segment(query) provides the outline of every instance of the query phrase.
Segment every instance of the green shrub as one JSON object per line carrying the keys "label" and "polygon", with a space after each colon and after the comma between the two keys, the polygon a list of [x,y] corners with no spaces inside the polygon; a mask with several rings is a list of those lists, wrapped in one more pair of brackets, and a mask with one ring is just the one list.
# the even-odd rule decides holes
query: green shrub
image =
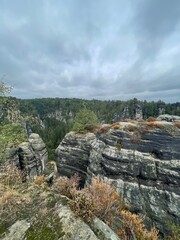
{"label": "green shrub", "polygon": [[84,109],[77,113],[77,114],[75,118],[74,124],[73,126],[73,130],[77,132],[83,132],[83,133],[85,132],[94,130],[98,125],[98,119],[94,112],[86,109]]}
{"label": "green shrub", "polygon": [[167,240],[179,240],[180,238],[180,225],[176,225],[175,223],[170,223],[169,226],[170,232],[170,236],[167,237]]}

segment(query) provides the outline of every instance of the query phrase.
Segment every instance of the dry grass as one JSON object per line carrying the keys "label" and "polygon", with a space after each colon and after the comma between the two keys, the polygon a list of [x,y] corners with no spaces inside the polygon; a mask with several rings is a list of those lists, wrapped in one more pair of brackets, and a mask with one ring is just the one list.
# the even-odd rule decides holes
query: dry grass
{"label": "dry grass", "polygon": [[115,129],[119,129],[120,127],[120,123],[119,125],[115,125],[111,128]]}
{"label": "dry grass", "polygon": [[149,117],[147,120],[147,122],[153,122],[157,121],[157,119],[153,117]]}
{"label": "dry grass", "polygon": [[0,204],[1,208],[13,208],[16,204],[20,202],[20,195],[16,190],[10,189],[8,190],[6,190],[0,198]]}
{"label": "dry grass", "polygon": [[175,122],[174,125],[178,128],[180,129],[180,120],[179,122]]}
{"label": "dry grass", "polygon": [[145,120],[143,119],[137,119],[137,122],[145,122]]}
{"label": "dry grass", "polygon": [[6,164],[1,168],[0,183],[2,185],[6,188],[17,188],[21,186],[22,184],[23,178],[23,174],[17,167],[12,164],[8,164],[10,163]]}
{"label": "dry grass", "polygon": [[111,128],[115,129],[119,129],[120,127],[120,123],[118,122],[111,124]]}
{"label": "dry grass", "polygon": [[156,128],[163,129],[164,127],[163,123],[158,122],[154,121],[152,122],[148,122],[146,123],[148,127],[152,128]]}

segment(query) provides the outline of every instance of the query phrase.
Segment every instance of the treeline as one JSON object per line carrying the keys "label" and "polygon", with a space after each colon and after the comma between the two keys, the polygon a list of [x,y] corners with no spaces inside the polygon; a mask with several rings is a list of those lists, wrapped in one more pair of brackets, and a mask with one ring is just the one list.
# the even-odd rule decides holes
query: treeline
{"label": "treeline", "polygon": [[141,106],[143,118],[146,119],[151,116],[156,117],[159,115],[161,109],[163,109],[163,113],[174,115],[180,115],[180,104],[179,102],[171,104],[167,104],[160,100],[156,102],[154,101],[149,102],[145,100],[146,101],[141,101],[135,98],[127,101],[113,100],[106,101],[94,100],[73,99],[51,98],[44,98],[42,99],[37,99],[19,100],[20,108],[21,112],[28,114],[35,115],[39,115],[41,119],[45,119],[48,115],[57,111],[61,111],[61,115],[65,121],[72,117],[72,119],[81,108],[86,108],[95,112],[100,121],[108,123],[112,123],[115,117],[119,116],[119,121],[122,117],[122,115],[125,108],[128,108],[129,112],[129,118],[134,119],[137,106]]}
{"label": "treeline", "polygon": [[[142,116],[145,120],[146,119],[151,116],[156,117],[159,115],[160,111],[167,114],[176,115],[180,115],[180,103],[167,104],[161,101],[153,102],[141,101],[135,98],[127,101],[116,101],[112,100],[106,101],[94,100],[72,99],[53,98],[33,99],[18,99],[10,97],[0,97],[0,122],[4,121],[4,117],[7,116],[7,109],[11,110],[11,115],[13,115],[13,119],[17,120],[21,122],[26,122],[26,128],[31,130],[39,134],[45,142],[48,149],[50,159],[54,159],[54,151],[62,140],[66,133],[72,129],[73,121],[77,113],[82,109],[87,109],[93,111],[97,115],[99,122],[104,123],[111,123],[119,121],[125,118],[135,119],[135,117],[137,108],[141,108]],[[128,114],[124,115],[125,109],[128,109]],[[21,112],[17,114],[18,111],[13,111],[18,108]]]}

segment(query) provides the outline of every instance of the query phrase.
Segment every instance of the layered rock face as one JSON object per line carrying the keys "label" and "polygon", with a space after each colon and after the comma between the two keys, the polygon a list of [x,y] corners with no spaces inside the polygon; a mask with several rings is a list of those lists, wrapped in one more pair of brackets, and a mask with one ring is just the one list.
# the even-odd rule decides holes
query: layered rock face
{"label": "layered rock face", "polygon": [[87,178],[87,167],[89,164],[89,160],[91,148],[91,144],[90,143],[95,139],[95,135],[91,133],[85,134],[87,135],[82,135],[74,134],[74,132],[69,132],[56,150],[56,160],[58,171],[60,175],[64,175],[69,177],[77,173],[78,173],[81,177],[83,183]]}
{"label": "layered rock face", "polygon": [[43,141],[38,134],[33,133],[28,137],[28,142],[24,142],[19,145],[17,149],[13,150],[11,153],[11,158],[12,160],[18,168],[26,172],[27,177],[33,177],[37,175],[41,175],[43,172],[45,168],[46,163],[48,159],[48,155],[47,150]]}
{"label": "layered rock face", "polygon": [[67,135],[56,150],[58,171],[62,175],[72,175],[77,172],[88,183],[94,175],[102,175],[115,185],[117,190],[123,197],[128,204],[130,209],[134,212],[145,215],[145,221],[150,227],[154,222],[161,232],[165,234],[168,230],[168,225],[172,222],[180,225],[180,147],[180,131],[173,123],[163,122],[156,122],[156,124],[140,123],[120,123],[120,125],[110,127],[106,126],[106,132],[102,131],[95,134],[89,133],[85,135],[79,135],[72,132]]}

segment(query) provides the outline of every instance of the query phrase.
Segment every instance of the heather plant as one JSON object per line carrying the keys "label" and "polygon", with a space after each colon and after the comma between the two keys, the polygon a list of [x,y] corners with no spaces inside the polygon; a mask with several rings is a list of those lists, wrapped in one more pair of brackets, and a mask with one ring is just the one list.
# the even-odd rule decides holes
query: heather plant
{"label": "heather plant", "polygon": [[56,192],[60,194],[64,195],[71,199],[72,199],[72,196],[73,192],[77,190],[79,186],[80,181],[80,177],[76,174],[70,178],[66,177],[60,177],[56,179],[53,185],[52,189]]}
{"label": "heather plant", "polygon": [[107,181],[100,177],[97,177],[93,178],[90,186],[89,186],[87,190],[90,194],[93,202],[94,210],[94,214],[102,220],[106,222],[107,224],[111,225],[116,216],[118,215],[119,211],[125,208],[125,205],[123,200],[120,195],[116,192],[115,188]]}
{"label": "heather plant", "polygon": [[91,195],[85,190],[82,190],[80,191],[75,190],[71,192],[72,194],[72,198],[69,202],[69,205],[71,209],[75,214],[77,217],[81,217],[85,222],[90,223],[91,223],[94,217],[95,210],[94,207],[94,202]]}
{"label": "heather plant", "polygon": [[141,217],[137,216],[137,215],[125,210],[121,210],[120,214],[122,221],[122,227],[119,229],[118,234],[122,239],[127,239],[146,240],[157,240],[158,238],[158,230],[154,227],[150,230],[152,231],[147,231],[143,222],[144,219]]}

